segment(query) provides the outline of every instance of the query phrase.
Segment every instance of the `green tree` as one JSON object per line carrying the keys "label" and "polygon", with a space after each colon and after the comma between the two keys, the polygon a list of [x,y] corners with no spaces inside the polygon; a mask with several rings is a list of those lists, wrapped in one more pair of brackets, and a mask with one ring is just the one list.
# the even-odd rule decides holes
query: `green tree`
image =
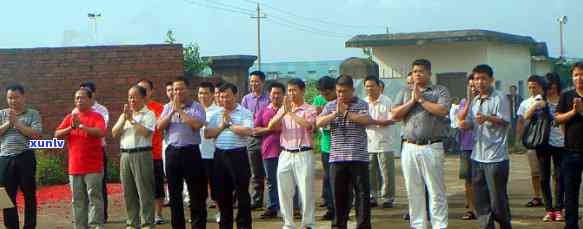
{"label": "green tree", "polygon": [[[210,71],[209,68],[209,62],[207,59],[200,57],[200,47],[195,43],[190,43],[183,47],[183,55],[184,59],[183,64],[184,72],[186,76],[200,76],[205,75],[206,71]],[[171,30],[167,30],[165,42],[169,44],[173,44],[177,41],[174,36],[174,32]]]}

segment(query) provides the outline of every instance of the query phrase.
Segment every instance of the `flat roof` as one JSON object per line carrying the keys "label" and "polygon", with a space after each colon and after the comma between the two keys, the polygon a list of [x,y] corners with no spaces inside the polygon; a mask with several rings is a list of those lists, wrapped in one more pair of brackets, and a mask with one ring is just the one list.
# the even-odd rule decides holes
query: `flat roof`
{"label": "flat roof", "polygon": [[460,42],[483,41],[497,41],[506,43],[532,45],[536,46],[537,42],[531,37],[486,30],[454,30],[450,31],[421,32],[411,33],[381,34],[361,35],[357,35],[345,42],[345,47],[351,47],[362,48],[367,47],[390,46],[417,45],[432,43],[451,43]]}

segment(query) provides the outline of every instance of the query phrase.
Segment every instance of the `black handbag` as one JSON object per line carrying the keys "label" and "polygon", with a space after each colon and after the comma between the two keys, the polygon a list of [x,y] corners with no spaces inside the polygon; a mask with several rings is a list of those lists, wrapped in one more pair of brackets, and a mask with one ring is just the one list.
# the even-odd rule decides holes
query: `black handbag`
{"label": "black handbag", "polygon": [[550,110],[548,104],[543,108],[542,112],[536,112],[533,116],[530,121],[526,126],[523,133],[522,140],[523,145],[528,149],[537,149],[545,147],[548,145],[551,127],[553,118],[550,113]]}

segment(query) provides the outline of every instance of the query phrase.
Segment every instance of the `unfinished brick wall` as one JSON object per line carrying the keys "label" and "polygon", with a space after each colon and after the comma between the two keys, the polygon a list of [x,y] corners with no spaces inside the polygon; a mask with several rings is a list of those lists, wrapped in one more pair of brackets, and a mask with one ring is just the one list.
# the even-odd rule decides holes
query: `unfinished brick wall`
{"label": "unfinished brick wall", "polygon": [[[183,75],[183,62],[182,45],[132,45],[130,46],[111,46],[55,48],[13,49],[0,49],[0,84],[1,89],[0,108],[6,108],[5,87],[8,83],[17,82],[24,85],[26,92],[27,102],[30,107],[39,110],[42,116],[45,137],[52,137],[55,129],[61,121],[73,108],[73,94],[81,82],[92,81],[96,84],[97,89],[96,98],[99,103],[107,107],[110,113],[109,128],[113,126],[119,115],[123,106],[127,101],[127,88],[141,78],[152,80],[155,85],[155,93],[154,100],[162,102],[167,102],[163,87],[164,83],[177,77]],[[118,140],[113,140],[109,131],[108,140],[108,153],[119,153]],[[194,80],[193,84],[197,84],[199,80]]]}

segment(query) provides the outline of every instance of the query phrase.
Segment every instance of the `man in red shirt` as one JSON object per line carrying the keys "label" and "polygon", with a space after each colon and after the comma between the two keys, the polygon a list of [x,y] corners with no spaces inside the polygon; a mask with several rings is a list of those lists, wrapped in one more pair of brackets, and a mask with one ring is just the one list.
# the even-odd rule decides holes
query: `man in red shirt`
{"label": "man in red shirt", "polygon": [[[154,163],[155,193],[154,192],[155,204],[155,224],[163,224],[167,221],[162,217],[163,201],[164,197],[165,199],[164,184],[164,176],[162,154],[162,135],[161,131],[156,129],[153,134],[152,139],[152,151]],[[142,79],[138,81],[137,85],[142,87],[146,89],[146,96],[145,100],[147,108],[154,113],[158,120],[163,110],[163,105],[155,101],[151,100],[153,92],[153,82],[146,79]]]}
{"label": "man in red shirt", "polygon": [[102,183],[104,166],[103,161],[103,146],[101,138],[105,135],[106,130],[104,118],[98,113],[91,109],[92,101],[92,92],[84,87],[75,92],[75,106],[78,112],[67,115],[58,127],[55,133],[55,138],[63,138],[67,141],[68,153],[69,179],[73,195],[73,200],[72,202],[75,228],[104,228],[104,201],[102,191]]}

